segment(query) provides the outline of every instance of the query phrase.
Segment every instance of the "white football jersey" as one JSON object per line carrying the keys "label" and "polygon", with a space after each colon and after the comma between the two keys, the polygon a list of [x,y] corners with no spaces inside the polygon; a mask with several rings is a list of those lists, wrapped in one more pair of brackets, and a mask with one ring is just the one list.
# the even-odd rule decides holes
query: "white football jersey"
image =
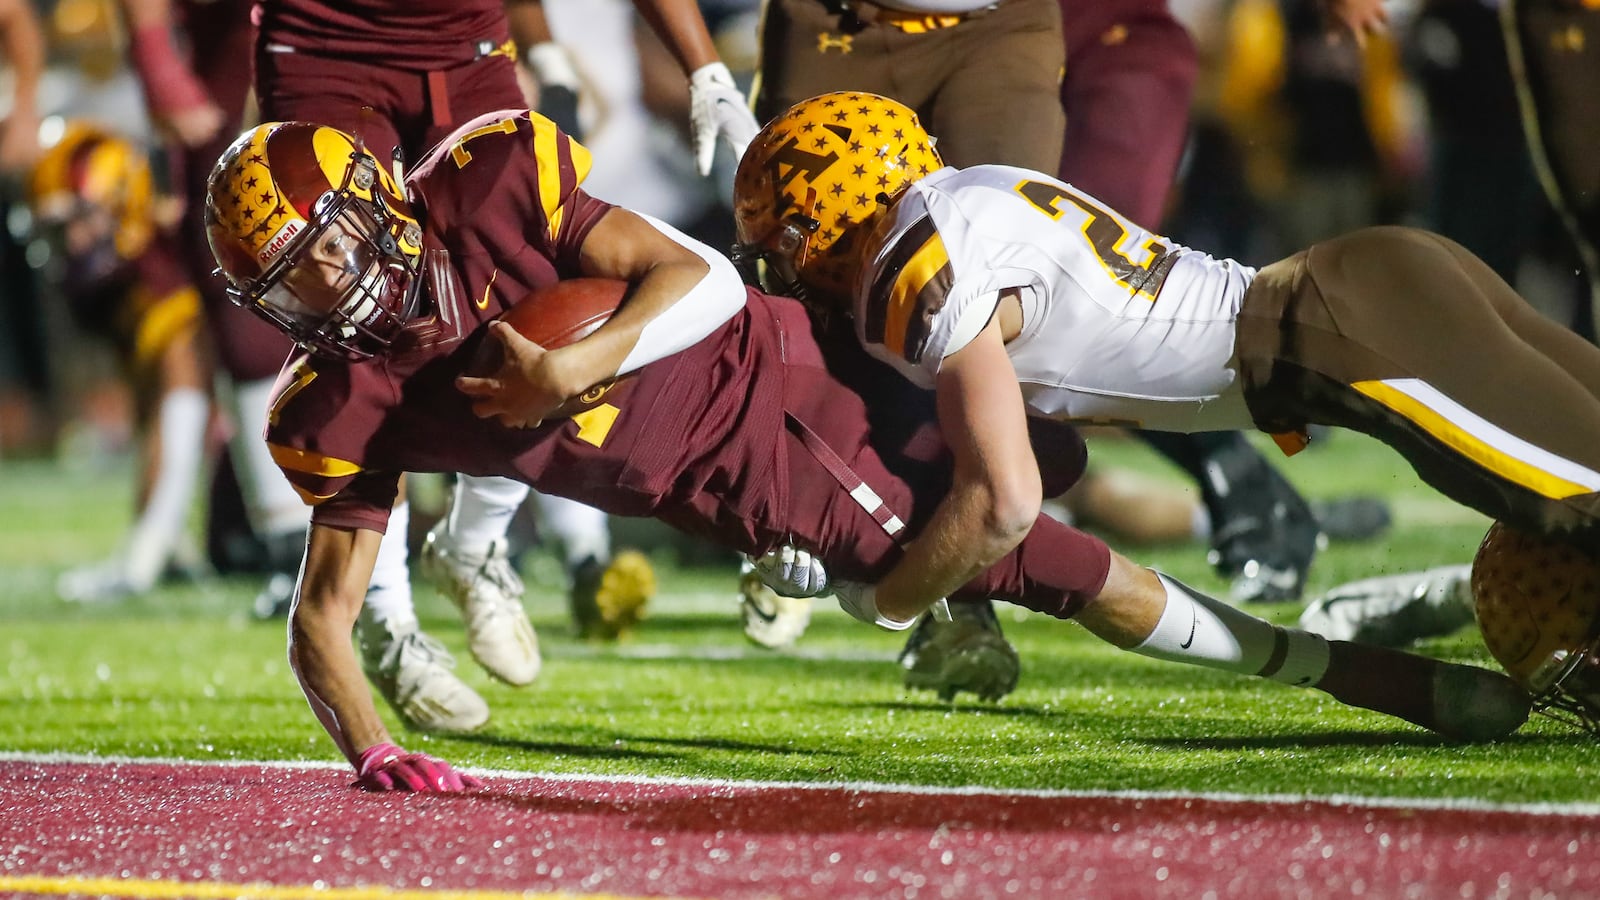
{"label": "white football jersey", "polygon": [[1178,245],[1142,229],[1071,186],[1032,170],[993,165],[942,169],[912,184],[874,231],[856,292],[856,327],[863,346],[921,386],[932,387],[943,360],[975,338],[993,315],[1001,290],[1017,289],[1022,303],[1023,329],[1007,347],[1031,415],[1172,431],[1226,430],[1253,427],[1235,375],[1235,320],[1255,269]]}

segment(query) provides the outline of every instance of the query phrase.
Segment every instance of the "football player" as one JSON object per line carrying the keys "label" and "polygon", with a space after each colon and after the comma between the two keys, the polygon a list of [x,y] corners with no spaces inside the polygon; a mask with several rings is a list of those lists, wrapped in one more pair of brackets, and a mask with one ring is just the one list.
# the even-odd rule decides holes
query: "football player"
{"label": "football player", "polygon": [[191,510],[196,474],[202,465],[210,403],[206,388],[209,373],[199,345],[200,305],[198,295],[186,277],[169,232],[158,220],[158,201],[145,151],[133,143],[87,123],[70,121],[33,169],[27,182],[35,226],[51,246],[53,281],[83,333],[106,338],[114,346],[132,392],[142,462],[138,470],[137,516],[116,556],[107,562],[68,571],[59,580],[58,593],[68,601],[103,602],[148,592],[169,567],[182,566],[186,540],[185,527]]}
{"label": "football player", "polygon": [[945,167],[911,110],[887,98],[842,92],[805,100],[765,127],[747,153],[736,178],[736,215],[745,253],[764,259],[769,277],[825,315],[849,317],[864,348],[936,394],[943,431],[971,449],[947,497],[902,562],[876,582],[877,609],[896,621],[914,614],[1014,547],[1039,491],[1016,472],[1034,470],[1029,445],[1017,435],[1028,416],[1185,432],[1259,427],[1291,453],[1303,446],[1308,424],[1339,425],[1370,433],[1401,451],[1425,480],[1461,503],[1526,530],[1594,544],[1600,519],[1600,351],[1537,313],[1480,261],[1447,239],[1409,228],[1371,228],[1318,244],[1261,270],[1182,247],[1137,226],[1092,197],[1044,173],[1002,166]]}
{"label": "football player", "polygon": [[[766,122],[808,95],[835,90],[864,90],[893,96],[919,112],[941,137],[941,155],[959,166],[998,163],[1045,171],[1115,193],[1119,209],[1147,227],[1158,225],[1185,140],[1189,101],[1197,69],[1193,43],[1164,0],[1057,1],[1058,10],[1039,0],[906,0],[902,2],[783,0],[764,6],[761,82],[756,108]],[[1323,536],[1312,508],[1242,435],[1228,431],[1188,434],[1141,432],[1140,436],[1194,479],[1200,490],[1213,565],[1233,582],[1232,599],[1267,602],[1298,599]],[[949,624],[931,616],[921,620],[900,657],[908,686],[932,688],[947,696],[966,689],[990,697],[1003,695],[1018,677],[1016,653],[1005,641],[991,609],[957,606]],[[1135,507],[1120,503],[1118,486],[1130,482],[1092,469],[1066,501],[1109,529],[1190,529],[1195,520],[1186,502],[1163,496]],[[746,578],[741,586],[746,635],[768,647],[790,643],[806,625],[809,606],[760,590],[760,580]],[[1359,36],[1363,13],[1347,9],[1376,0],[1326,0],[1324,7]]]}
{"label": "football player", "polygon": [[[953,466],[939,447],[879,456],[865,404],[833,374],[802,304],[745,290],[725,257],[655,221],[594,199],[581,190],[587,152],[539,115],[510,110],[470,122],[417,164],[402,187],[352,135],[304,123],[270,123],[244,133],[216,163],[205,203],[213,250],[237,300],[306,348],[281,374],[267,437],[285,473],[313,505],[313,523],[290,627],[290,660],[316,714],[367,788],[446,791],[474,785],[440,759],[399,749],[374,710],[349,641],[402,471],[444,470],[508,476],[619,515],[650,516],[756,557],[794,544],[817,554],[837,577],[841,606],[862,620],[903,629],[921,609],[901,599],[881,610],[869,585],[933,545],[938,575],[961,571],[957,596],[1000,597],[1058,617],[1075,617],[1098,636],[1141,654],[1316,687],[1347,703],[1385,712],[1457,738],[1494,739],[1516,729],[1528,715],[1527,695],[1504,675],[1281,629],[1127,561],[1093,538],[1034,513],[1026,503],[995,511],[1013,545],[996,564],[968,573],[964,542],[936,537]],[[492,318],[531,291],[579,275],[625,280],[629,291],[604,325],[580,341],[546,351]],[[1054,425],[1054,450],[1009,473],[1022,487],[1059,489],[1081,470],[1084,449],[1072,431]],[[985,435],[952,431],[955,476],[961,481]],[[505,362],[487,375],[462,373],[490,339],[501,342]]]}
{"label": "football player", "polygon": [[[285,607],[307,528],[306,509],[279,472],[258,437],[276,372],[293,346],[281,335],[228,302],[223,283],[214,277],[197,204],[190,202],[176,228],[181,261],[187,268],[187,278],[200,293],[205,331],[222,381],[217,400],[233,420],[235,434],[228,447],[247,521],[245,550],[222,554],[221,565],[263,572],[269,577],[253,603],[257,616],[268,617]],[[168,161],[174,192],[189,198],[202,196],[210,165],[243,125],[250,86],[251,3],[192,0],[120,0],[128,36],[127,61],[140,82],[150,118],[169,142]]]}
{"label": "football player", "polygon": [[[256,92],[265,119],[323,122],[359,136],[379,160],[413,161],[459,125],[489,111],[524,105],[514,66],[519,51],[540,76],[557,81],[565,58],[550,37],[538,2],[481,0],[374,8],[337,0],[290,0],[263,6],[257,39]],[[520,481],[464,475],[456,480],[448,514],[427,533],[420,567],[464,612],[470,652],[494,677],[520,686],[534,680],[541,664],[535,634],[522,605],[523,585],[507,552],[506,530],[529,491]],[[463,731],[483,724],[489,712],[480,697],[451,673],[449,653],[419,632],[405,572],[408,505],[399,502],[359,630],[367,672],[408,724]],[[543,523],[566,550],[573,619],[584,636],[613,638],[637,619],[654,583],[647,559],[639,553],[611,554],[604,514],[557,500],[542,504]],[[729,110],[743,110],[742,99],[718,56],[696,7],[688,0],[641,0],[635,5],[673,45],[699,104],[713,104],[720,113],[695,125],[709,155],[719,131],[740,149],[757,128],[746,110],[741,123]]]}

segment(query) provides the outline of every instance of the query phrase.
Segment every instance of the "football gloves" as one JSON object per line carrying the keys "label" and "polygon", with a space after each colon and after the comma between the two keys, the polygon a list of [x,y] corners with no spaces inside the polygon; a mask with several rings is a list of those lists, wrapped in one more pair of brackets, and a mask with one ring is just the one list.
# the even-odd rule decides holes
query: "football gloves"
{"label": "football gloves", "polygon": [[524,56],[524,61],[539,83],[539,113],[549,119],[573,139],[581,141],[583,137],[578,111],[580,80],[567,52],[560,44],[551,41],[537,44],[529,48]]}
{"label": "football gloves", "polygon": [[690,111],[692,142],[698,171],[704,177],[711,173],[718,136],[727,144],[737,162],[760,129],[743,94],[739,90],[725,64],[716,61],[696,69],[690,76]]}
{"label": "football gloves", "polygon": [[761,581],[774,592],[783,597],[796,598],[808,598],[827,593],[829,584],[826,571],[821,561],[806,550],[786,544],[751,560],[753,566]]}
{"label": "football gloves", "polygon": [[476,777],[455,771],[448,762],[425,754],[405,751],[391,743],[380,743],[364,750],[357,762],[357,786],[369,791],[407,791],[423,793],[456,792],[481,788],[484,784]]}

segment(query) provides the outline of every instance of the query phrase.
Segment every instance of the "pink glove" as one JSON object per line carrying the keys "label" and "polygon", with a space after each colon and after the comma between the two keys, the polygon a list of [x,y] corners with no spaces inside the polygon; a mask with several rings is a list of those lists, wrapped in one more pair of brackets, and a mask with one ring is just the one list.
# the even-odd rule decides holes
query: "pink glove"
{"label": "pink glove", "polygon": [[473,776],[455,771],[448,762],[420,753],[408,753],[392,743],[380,743],[364,750],[357,762],[358,786],[369,791],[408,791],[432,793],[451,792],[482,788],[482,781]]}

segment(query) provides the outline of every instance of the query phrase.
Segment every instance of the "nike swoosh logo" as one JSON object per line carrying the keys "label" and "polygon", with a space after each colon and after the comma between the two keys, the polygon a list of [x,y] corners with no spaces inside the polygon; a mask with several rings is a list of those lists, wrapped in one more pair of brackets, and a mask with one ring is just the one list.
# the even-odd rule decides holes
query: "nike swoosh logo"
{"label": "nike swoosh logo", "polygon": [[1192,646],[1196,634],[1197,626],[1197,614],[1192,611],[1191,630],[1187,640],[1181,643],[1180,648],[1186,650]]}
{"label": "nike swoosh logo", "polygon": [[492,285],[498,273],[498,269],[495,269],[485,287],[481,300],[475,301],[476,307],[480,310],[485,310],[488,306]]}

